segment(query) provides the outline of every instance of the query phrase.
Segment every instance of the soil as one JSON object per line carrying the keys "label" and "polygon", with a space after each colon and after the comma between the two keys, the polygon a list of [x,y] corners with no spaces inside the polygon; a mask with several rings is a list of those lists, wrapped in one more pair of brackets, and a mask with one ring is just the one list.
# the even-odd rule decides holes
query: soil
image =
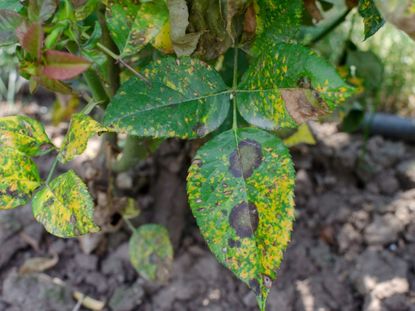
{"label": "soil", "polygon": [[[415,311],[415,148],[398,141],[389,141],[379,137],[364,138],[360,135],[351,135],[339,132],[335,124],[322,124],[312,123],[312,127],[318,142],[315,146],[298,146],[292,149],[297,172],[296,201],[296,220],[292,239],[268,300],[269,310],[281,311],[366,310]],[[78,239],[59,239],[50,235],[34,220],[29,206],[0,213],[0,311],[39,310],[43,311],[88,310],[74,298],[74,292],[105,303],[104,310],[126,311],[137,310],[176,310],[180,311],[207,310],[257,310],[255,296],[248,288],[217,262],[201,237],[186,203],[185,184],[185,171],[190,159],[188,155],[194,148],[188,143],[170,139],[162,145],[155,155],[132,170],[115,178],[122,194],[134,195],[142,210],[142,214],[134,223],[156,222],[166,225],[170,231],[175,249],[175,257],[172,277],[167,285],[152,284],[140,278],[129,262],[128,255],[129,228],[119,219],[110,214],[113,227],[105,233]],[[40,273],[21,273],[20,268],[31,257],[54,257],[59,259],[49,265],[52,267]],[[16,109],[48,122],[48,108],[31,104]],[[82,176],[92,174],[85,157],[69,165],[75,167]],[[68,123],[63,123],[58,127],[46,127],[57,143],[62,138]],[[45,157],[38,162],[43,175],[47,174],[52,158]],[[93,193],[99,205],[105,204],[105,198],[100,198],[99,186]],[[8,113],[4,105],[0,109],[3,114]],[[91,149],[99,144],[92,142]],[[84,299],[86,305],[92,300]]]}

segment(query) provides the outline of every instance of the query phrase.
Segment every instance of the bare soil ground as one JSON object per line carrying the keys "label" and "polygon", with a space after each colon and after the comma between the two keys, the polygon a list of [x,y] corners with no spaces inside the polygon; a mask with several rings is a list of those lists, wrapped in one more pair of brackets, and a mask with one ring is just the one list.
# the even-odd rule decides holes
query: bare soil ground
{"label": "bare soil ground", "polygon": [[[297,215],[292,240],[269,299],[269,310],[281,311],[366,310],[415,311],[415,150],[413,146],[376,137],[365,140],[361,135],[351,135],[338,132],[334,124],[312,124],[318,143],[314,146],[300,146],[292,150],[297,172],[296,205]],[[146,282],[136,274],[128,259],[128,246],[129,230],[122,222],[114,218],[114,232],[83,239],[58,239],[48,234],[34,220],[29,206],[10,211],[0,211],[0,311],[57,311],[88,310],[74,298],[73,293],[77,291],[92,298],[105,302],[105,310],[123,311],[204,310],[256,310],[256,302],[253,294],[227,270],[218,264],[201,237],[187,206],[185,190],[185,169],[189,163],[189,144],[171,139],[162,145],[156,155],[129,173],[117,178],[117,184],[128,194],[134,194],[143,211],[136,224],[152,221],[168,225],[176,249],[173,275],[168,285],[157,285]],[[18,270],[29,258],[58,256],[58,262],[42,273],[22,274]],[[35,105],[24,106],[23,112],[44,120],[48,108]],[[61,139],[67,125],[57,128],[47,127],[56,140]],[[38,161],[43,175],[47,173],[51,159],[47,158]],[[85,174],[86,168],[74,163],[80,173]],[[1,114],[7,110],[0,106]]]}

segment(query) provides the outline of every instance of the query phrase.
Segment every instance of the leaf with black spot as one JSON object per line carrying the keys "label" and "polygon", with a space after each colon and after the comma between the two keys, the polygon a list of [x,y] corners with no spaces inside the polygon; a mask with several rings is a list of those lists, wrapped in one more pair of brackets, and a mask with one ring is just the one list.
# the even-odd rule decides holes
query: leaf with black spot
{"label": "leaf with black spot", "polygon": [[0,146],[7,146],[16,149],[25,154],[31,156],[38,156],[43,154],[54,147],[46,133],[43,125],[39,122],[26,116],[20,115],[12,116],[0,118]]}
{"label": "leaf with black spot", "polygon": [[217,136],[203,146],[197,153],[189,170],[187,190],[191,208],[203,236],[218,260],[228,268],[256,293],[259,305],[263,308],[272,282],[276,277],[276,271],[280,265],[284,251],[289,241],[294,217],[294,204],[293,195],[295,176],[293,165],[287,149],[280,139],[260,129],[248,128],[235,131],[229,130]]}
{"label": "leaf with black spot", "polygon": [[222,124],[228,113],[230,104],[229,97],[230,93],[219,74],[209,66],[199,60],[186,57],[178,59],[168,57],[154,62],[145,68],[143,72],[150,83],[134,77],[123,84],[108,106],[104,119],[104,125],[110,127],[115,130],[138,136],[167,137],[194,138],[202,137],[215,130]]}
{"label": "leaf with black spot", "polygon": [[161,283],[165,283],[169,279],[172,267],[173,259],[173,249],[169,237],[168,231],[163,226],[155,224],[148,224],[140,226],[137,230],[135,230],[129,241],[129,252],[131,263],[136,270],[144,279]]}
{"label": "leaf with black spot", "polygon": [[100,228],[94,223],[94,202],[86,186],[80,178],[71,170],[53,180],[41,190],[35,194],[32,203],[32,208],[35,219],[43,225],[48,232],[56,236],[66,238],[80,236],[89,233],[99,232]]}
{"label": "leaf with black spot", "polygon": [[293,128],[306,121],[315,119],[329,113],[353,93],[353,89],[344,82],[331,65],[307,48],[296,44],[281,43],[277,44],[269,44],[268,49],[260,54],[245,73],[238,87],[237,94],[237,102],[239,111],[246,121],[252,124],[265,129],[274,130],[281,128]]}
{"label": "leaf with black spot", "polygon": [[26,204],[30,199],[33,193],[41,184],[41,179],[37,167],[31,158],[15,149],[0,145],[0,209],[5,210],[14,208]]}

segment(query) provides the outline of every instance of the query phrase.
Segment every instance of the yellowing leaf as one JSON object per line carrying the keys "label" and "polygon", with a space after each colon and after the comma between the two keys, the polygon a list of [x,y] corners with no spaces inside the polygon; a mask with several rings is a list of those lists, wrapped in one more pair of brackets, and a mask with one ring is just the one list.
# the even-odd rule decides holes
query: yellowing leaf
{"label": "yellowing leaf", "polygon": [[279,138],[259,129],[248,128],[239,130],[229,130],[217,136],[203,146],[197,153],[189,170],[187,190],[191,208],[202,234],[211,250],[220,262],[230,270],[256,293],[259,305],[263,311],[266,299],[283,257],[283,253],[290,239],[294,215],[294,190],[295,174],[292,161],[287,149]]}
{"label": "yellowing leaf", "polygon": [[98,133],[107,131],[107,128],[103,126],[93,119],[85,114],[80,113],[78,114],[74,114],[71,121],[69,129],[64,139],[60,152],[58,156],[60,162],[65,163],[71,160],[84,152],[87,146],[88,140],[93,136]]}
{"label": "yellowing leaf", "polygon": [[288,147],[294,146],[303,143],[312,145],[316,144],[315,138],[314,137],[307,123],[303,123],[305,124],[300,125],[297,130],[293,134],[288,137],[284,139],[284,144]]}
{"label": "yellowing leaf", "polygon": [[329,113],[353,94],[353,88],[349,86],[342,80],[333,67],[306,47],[296,44],[280,43],[276,44],[270,43],[258,56],[245,73],[238,87],[237,94],[238,109],[246,121],[254,125],[265,129],[274,130],[281,128],[295,128],[303,122],[316,119]]}
{"label": "yellowing leaf", "polygon": [[30,156],[38,156],[53,148],[53,145],[48,137],[42,124],[37,121],[26,116],[19,115],[17,116],[12,116],[0,118],[0,146],[7,146],[18,150],[21,152]]}
{"label": "yellowing leaf", "polygon": [[140,275],[147,280],[156,281],[164,284],[169,278],[172,266],[173,256],[173,250],[167,230],[162,226],[154,224],[148,224],[139,227],[133,234],[129,242],[129,251],[131,263]]}
{"label": "yellowing leaf", "polygon": [[164,24],[164,25],[160,31],[160,32],[154,39],[152,43],[153,46],[159,50],[167,54],[173,53],[174,52],[173,45],[170,35],[171,29],[170,23],[169,21]]}
{"label": "yellowing leaf", "polygon": [[35,164],[31,159],[31,158],[22,153],[17,150],[4,146],[0,148],[0,209],[3,210],[15,208],[24,205],[30,200],[33,191],[37,189],[41,185],[41,181],[38,170]]}
{"label": "yellowing leaf", "polygon": [[65,238],[74,237],[90,233],[98,232],[100,229],[94,222],[94,204],[92,198],[88,192],[87,187],[79,177],[71,170],[66,173],[59,176],[47,185],[34,196],[32,203],[33,214],[36,220],[44,225],[46,231],[56,236]]}

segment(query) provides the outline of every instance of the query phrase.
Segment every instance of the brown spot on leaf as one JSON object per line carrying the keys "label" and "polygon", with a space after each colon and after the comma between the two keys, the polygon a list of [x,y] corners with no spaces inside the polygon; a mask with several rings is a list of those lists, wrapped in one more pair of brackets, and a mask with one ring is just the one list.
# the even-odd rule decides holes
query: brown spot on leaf
{"label": "brown spot on leaf", "polygon": [[272,287],[272,281],[270,277],[266,275],[264,275],[263,278],[263,282],[265,286],[269,289]]}
{"label": "brown spot on leaf", "polygon": [[233,248],[235,247],[237,248],[241,246],[241,242],[239,240],[229,239],[228,242],[229,247]]}
{"label": "brown spot on leaf", "polygon": [[312,90],[304,89],[296,88],[298,89],[287,89],[281,90],[281,95],[284,101],[289,114],[293,118],[296,123],[300,124],[312,119],[316,119],[318,116],[328,112],[328,108],[324,102],[321,99],[317,92]]}
{"label": "brown spot on leaf", "polygon": [[320,11],[320,10],[317,5],[316,0],[304,0],[304,5],[307,11],[310,15],[315,23],[316,23],[320,22],[323,18],[322,14]]}
{"label": "brown spot on leaf", "polygon": [[238,149],[233,151],[229,158],[230,166],[230,171],[234,177],[239,177],[247,178],[252,175],[254,170],[259,167],[262,162],[262,154],[261,145],[257,142],[253,140],[248,139],[241,141],[238,145]]}
{"label": "brown spot on leaf", "polygon": [[258,226],[259,220],[258,212],[256,206],[252,203],[248,203],[244,202],[232,208],[229,218],[230,225],[235,229],[237,235],[242,238],[251,237],[255,232]]}

